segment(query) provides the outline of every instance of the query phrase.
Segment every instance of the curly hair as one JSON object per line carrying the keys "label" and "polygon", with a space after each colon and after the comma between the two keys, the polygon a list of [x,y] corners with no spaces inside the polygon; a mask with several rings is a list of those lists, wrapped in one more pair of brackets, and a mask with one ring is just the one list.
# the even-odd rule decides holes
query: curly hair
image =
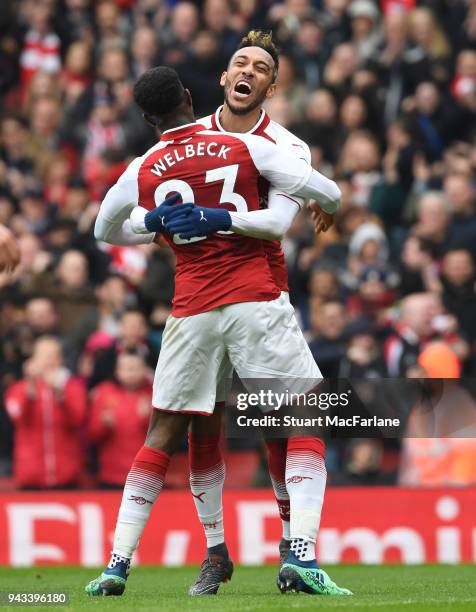
{"label": "curly hair", "polygon": [[179,106],[183,100],[185,92],[182,84],[176,71],[168,66],[159,66],[149,69],[139,78],[134,87],[134,100],[144,113],[152,116],[159,117],[169,113]]}
{"label": "curly hair", "polygon": [[276,80],[278,74],[279,64],[279,51],[274,42],[273,41],[273,36],[271,31],[266,32],[259,30],[251,30],[244,36],[237,47],[237,51],[247,47],[258,47],[268,52],[274,61],[273,82]]}

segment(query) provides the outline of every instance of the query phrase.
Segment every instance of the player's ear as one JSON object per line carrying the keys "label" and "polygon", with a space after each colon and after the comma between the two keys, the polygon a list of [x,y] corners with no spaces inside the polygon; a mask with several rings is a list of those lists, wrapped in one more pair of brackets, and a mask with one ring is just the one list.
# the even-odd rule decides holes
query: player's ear
{"label": "player's ear", "polygon": [[143,117],[146,122],[153,127],[157,127],[157,124],[153,117],[147,114],[148,113],[143,113]]}
{"label": "player's ear", "polygon": [[226,81],[227,73],[226,71],[223,71],[221,76],[220,79],[220,84],[223,88],[224,86]]}
{"label": "player's ear", "polygon": [[274,96],[275,95],[277,86],[276,83],[272,83],[269,87],[266,93],[266,98],[270,98]]}
{"label": "player's ear", "polygon": [[185,99],[187,106],[191,107],[193,106],[192,97],[190,90],[186,88],[185,91]]}

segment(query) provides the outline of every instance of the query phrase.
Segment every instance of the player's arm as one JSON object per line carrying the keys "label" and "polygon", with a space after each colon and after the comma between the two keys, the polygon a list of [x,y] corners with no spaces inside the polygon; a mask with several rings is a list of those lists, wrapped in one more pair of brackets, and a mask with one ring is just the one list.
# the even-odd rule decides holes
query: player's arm
{"label": "player's arm", "polygon": [[[166,224],[167,231],[173,234],[177,234],[183,239],[206,235],[218,231],[230,230],[253,237],[272,240],[281,239],[289,227],[303,202],[302,198],[310,198],[317,199],[322,209],[330,215],[336,211],[340,203],[340,191],[336,183],[314,170],[304,158],[299,158],[290,152],[282,151],[275,145],[260,137],[237,134],[233,135],[243,140],[258,170],[276,189],[272,192],[276,198],[275,205],[270,204],[267,210],[239,213],[221,209],[203,207],[198,205],[186,215],[181,215]],[[287,196],[282,191],[298,196],[289,202],[285,201]]]}
{"label": "player's arm", "polygon": [[[294,195],[293,197],[300,202],[300,206],[302,207],[307,204],[307,208],[311,211],[311,218],[314,226],[314,230],[316,233],[325,232],[334,224],[334,214],[327,213],[320,207],[318,202],[314,200],[305,200]],[[297,157],[304,159],[310,166],[312,157],[310,147],[304,142],[299,140],[299,144],[293,143],[289,150],[294,151]]]}
{"label": "player's arm", "polygon": [[256,238],[271,240],[281,240],[290,227],[294,219],[300,208],[300,202],[280,192],[272,187],[269,192],[268,205],[267,209],[242,213],[238,212],[230,211],[231,222],[230,229],[236,233]]}
{"label": "player's arm", "polygon": [[[298,147],[294,144],[288,147],[287,151],[295,157],[304,161],[311,167],[311,161],[312,157],[310,148],[305,142],[301,141]],[[301,209],[307,204],[309,206],[310,202],[306,199],[293,194],[293,198],[298,204]]]}
{"label": "player's arm", "polygon": [[137,157],[129,166],[116,183],[108,191],[101,205],[94,229],[95,238],[111,244],[122,246],[143,244],[147,244],[153,241],[156,233],[136,233],[133,229],[130,217],[133,210],[138,207],[138,189],[137,174],[142,159]]}
{"label": "player's arm", "polygon": [[297,157],[260,137],[251,135],[240,135],[240,139],[246,144],[255,165],[260,174],[266,178],[273,186],[290,194],[306,199],[315,199],[327,214],[334,214],[340,206],[341,193],[336,183],[315,170],[303,159]]}
{"label": "player's arm", "polygon": [[166,223],[166,230],[171,234],[177,234],[183,239],[188,239],[199,236],[204,236],[217,231],[226,231],[231,230],[240,234],[260,239],[273,240],[281,239],[289,228],[300,207],[299,202],[292,198],[272,188],[269,194],[268,209],[244,212],[229,211],[223,208],[212,208],[204,207],[198,204],[192,207],[190,211],[176,216]]}
{"label": "player's arm", "polygon": [[[230,229],[238,233],[258,238],[272,240],[281,240],[289,229],[298,211],[306,204],[306,200],[295,195],[289,196],[272,186],[269,191],[267,209],[242,213],[230,212],[232,223]],[[298,145],[290,146],[288,150],[291,154],[305,162],[310,166],[311,162],[311,152],[306,143],[302,142]]]}
{"label": "player's arm", "polygon": [[192,208],[192,204],[176,204],[181,195],[175,193],[154,210],[150,211],[138,205],[139,192],[137,175],[142,162],[142,158],[136,158],[129,166],[117,182],[108,192],[101,205],[95,225],[94,234],[96,239],[112,244],[120,246],[148,244],[155,240],[156,234],[165,231],[165,222],[176,215],[187,212]]}
{"label": "player's arm", "polygon": [[[311,212],[311,217],[313,224],[315,233],[325,232],[334,224],[334,213],[328,213],[324,211],[316,200],[306,200],[295,195],[293,195],[293,199],[297,202],[301,208],[307,205],[307,207]],[[303,141],[295,141],[290,144],[288,151],[292,153],[297,157],[302,159],[311,166],[312,157],[310,147]]]}

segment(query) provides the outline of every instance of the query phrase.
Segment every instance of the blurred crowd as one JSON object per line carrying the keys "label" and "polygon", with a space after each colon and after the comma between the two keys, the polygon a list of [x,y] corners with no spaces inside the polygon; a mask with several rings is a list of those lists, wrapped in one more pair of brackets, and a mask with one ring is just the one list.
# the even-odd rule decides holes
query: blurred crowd
{"label": "blurred crowd", "polygon": [[[325,376],[350,378],[417,377],[471,378],[476,375],[476,195],[476,0],[353,0],[204,0],[200,2],[162,0],[3,0],[0,15],[0,221],[18,236],[22,261],[14,274],[0,275],[0,476],[14,469],[16,484],[23,487],[76,487],[87,469],[101,486],[120,486],[136,449],[142,444],[150,407],[150,383],[173,293],[174,259],[171,251],[157,246],[113,247],[95,242],[92,230],[101,199],[133,157],[143,153],[156,139],[132,101],[133,82],[149,67],[159,64],[173,65],[192,92],[197,117],[212,113],[224,100],[218,78],[244,32],[252,28],[271,29],[281,50],[278,93],[266,103],[269,115],[310,144],[314,167],[338,181],[344,198],[333,229],[316,237],[307,212],[299,215],[283,244],[289,268],[290,296],[315,357]],[[390,444],[372,439],[329,445],[329,479],[336,484],[468,484],[476,482],[473,439],[424,439]],[[469,413],[476,410],[473,391],[462,390]]]}

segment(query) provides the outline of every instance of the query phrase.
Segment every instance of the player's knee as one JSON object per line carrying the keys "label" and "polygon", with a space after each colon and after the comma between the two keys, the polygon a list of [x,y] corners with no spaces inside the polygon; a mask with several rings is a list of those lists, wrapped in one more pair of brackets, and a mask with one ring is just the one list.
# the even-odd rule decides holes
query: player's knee
{"label": "player's knee", "polygon": [[215,405],[214,413],[208,416],[198,415],[194,415],[191,420],[190,432],[195,436],[219,436],[222,430],[223,414],[223,403],[220,402]]}
{"label": "player's knee", "polygon": [[170,455],[177,451],[186,432],[190,419],[190,415],[176,414],[168,414],[155,411],[151,419],[145,442],[146,446],[162,451]]}
{"label": "player's knee", "polygon": [[266,438],[264,437],[263,441],[269,453],[278,452],[286,452],[287,448],[288,438]]}

